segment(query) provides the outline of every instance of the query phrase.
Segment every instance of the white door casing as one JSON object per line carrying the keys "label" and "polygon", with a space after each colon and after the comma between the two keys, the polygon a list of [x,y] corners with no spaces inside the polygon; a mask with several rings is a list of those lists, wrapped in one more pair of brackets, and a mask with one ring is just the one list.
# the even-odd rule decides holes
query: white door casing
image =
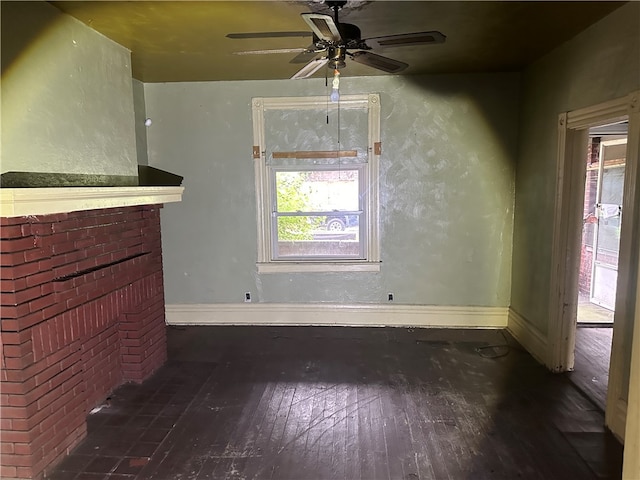
{"label": "white door casing", "polygon": [[574,356],[580,235],[582,224],[582,204],[584,199],[585,157],[589,128],[628,120],[628,136],[626,166],[622,209],[625,215],[620,234],[620,254],[609,382],[605,423],[619,439],[624,440],[631,345],[635,310],[638,269],[638,242],[640,227],[640,183],[638,161],[640,146],[640,92],[635,92],[630,95],[594,106],[561,114],[558,125],[558,147],[557,180],[551,260],[552,271],[548,323],[548,340],[545,364],[553,371],[567,371],[573,368]]}

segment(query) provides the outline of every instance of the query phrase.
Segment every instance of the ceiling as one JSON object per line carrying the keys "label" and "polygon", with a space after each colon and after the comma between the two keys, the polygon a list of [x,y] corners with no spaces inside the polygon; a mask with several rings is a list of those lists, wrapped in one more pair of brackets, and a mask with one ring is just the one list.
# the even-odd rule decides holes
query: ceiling
{"label": "ceiling", "polygon": [[[144,82],[280,79],[290,78],[302,65],[289,63],[296,53],[236,55],[240,51],[307,47],[311,42],[310,37],[251,39],[229,39],[227,33],[302,31],[310,30],[299,14],[306,12],[331,13],[321,1],[132,1],[52,1],[53,5],[131,50],[133,76]],[[454,73],[517,71],[577,34],[624,3],[611,1],[522,1],[465,1],[371,1],[351,0],[340,12],[340,21],[359,25],[363,38],[394,34],[438,30],[447,36],[445,44],[391,47],[374,52],[410,64],[403,74]],[[347,60],[347,67],[341,70],[342,76],[379,75],[384,72]],[[326,73],[322,68],[314,75],[321,78]]]}

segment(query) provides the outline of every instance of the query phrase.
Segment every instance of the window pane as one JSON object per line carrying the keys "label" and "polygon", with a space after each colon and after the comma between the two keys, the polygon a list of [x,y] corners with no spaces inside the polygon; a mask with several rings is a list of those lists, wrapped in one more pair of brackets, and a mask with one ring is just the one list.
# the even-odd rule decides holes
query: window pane
{"label": "window pane", "polygon": [[[363,163],[367,161],[368,130],[368,113],[366,109],[337,109],[334,105],[330,105],[329,109],[291,110],[268,110],[264,112],[265,124],[265,134],[267,157],[272,165],[295,165],[300,159],[271,159],[271,152],[346,150],[357,150],[357,157],[341,158],[341,164],[356,163]],[[338,125],[349,126],[339,133]]]}
{"label": "window pane", "polygon": [[308,182],[310,186],[311,196],[311,201],[315,211],[356,211],[360,209],[359,203],[359,189],[358,170],[321,170],[317,171],[309,172]]}
{"label": "window pane", "polygon": [[361,258],[360,233],[359,225],[360,221],[360,214],[350,214],[346,215],[338,214],[332,215],[306,215],[278,216],[276,220],[277,228],[277,257],[338,258]]}
{"label": "window pane", "polygon": [[281,212],[311,211],[311,185],[308,180],[310,172],[305,172],[295,171],[291,172],[287,171],[278,171],[276,174],[276,211]]}
{"label": "window pane", "polygon": [[276,171],[276,212],[310,212],[333,211],[360,211],[359,192],[359,170],[317,170],[313,171]]}

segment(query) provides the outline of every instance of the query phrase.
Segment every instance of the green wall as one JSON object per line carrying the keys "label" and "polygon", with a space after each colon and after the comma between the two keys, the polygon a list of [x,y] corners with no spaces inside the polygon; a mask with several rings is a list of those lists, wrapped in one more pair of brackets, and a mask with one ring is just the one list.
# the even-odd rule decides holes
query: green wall
{"label": "green wall", "polygon": [[[341,93],[381,93],[382,140],[381,175],[381,235],[382,265],[380,273],[329,273],[257,274],[256,263],[256,214],[252,152],[251,97],[325,95],[324,79],[265,81],[145,84],[146,113],[154,122],[147,132],[149,164],[184,176],[185,192],[182,203],[167,205],[163,210],[163,236],[166,300],[170,304],[241,303],[245,291],[250,291],[257,302],[278,302],[385,303],[387,292],[394,292],[396,304],[509,306],[514,182],[520,76],[513,74],[456,76],[342,78]],[[345,137],[350,126],[342,125]]]}
{"label": "green wall", "polygon": [[527,68],[523,75],[523,102],[520,141],[516,178],[516,202],[514,232],[513,270],[511,306],[544,334],[547,330],[551,273],[551,249],[556,179],[557,145],[557,123],[559,114],[624,96],[640,88],[640,2],[630,2]]}
{"label": "green wall", "polygon": [[146,108],[144,94],[144,84],[134,78],[132,82],[133,90],[133,101],[135,117],[135,134],[137,158],[137,163],[141,165],[148,165],[147,142],[147,128],[145,124],[146,116]]}
{"label": "green wall", "polygon": [[2,25],[1,37],[2,61],[2,172],[15,171],[78,174],[118,177],[126,184],[131,179],[137,183],[137,168],[132,83],[129,51],[45,2],[3,2],[1,3]]}

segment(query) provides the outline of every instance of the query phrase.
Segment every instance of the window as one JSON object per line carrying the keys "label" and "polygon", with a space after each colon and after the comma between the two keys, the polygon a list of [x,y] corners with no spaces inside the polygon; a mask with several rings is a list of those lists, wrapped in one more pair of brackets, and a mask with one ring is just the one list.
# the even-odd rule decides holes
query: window
{"label": "window", "polygon": [[378,218],[378,159],[380,154],[379,133],[379,95],[343,95],[339,105],[327,103],[326,97],[276,98],[253,98],[254,155],[257,195],[258,249],[258,268],[260,272],[327,271],[379,271]]}

